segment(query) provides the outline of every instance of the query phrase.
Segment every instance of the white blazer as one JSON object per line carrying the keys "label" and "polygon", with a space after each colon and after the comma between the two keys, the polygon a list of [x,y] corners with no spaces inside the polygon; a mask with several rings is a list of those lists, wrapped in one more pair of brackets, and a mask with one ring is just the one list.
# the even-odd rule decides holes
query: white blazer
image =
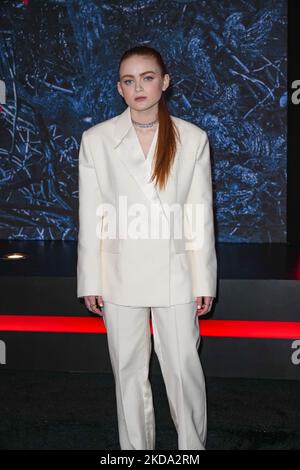
{"label": "white blazer", "polygon": [[[92,295],[102,295],[104,301],[131,306],[166,306],[193,301],[198,296],[216,296],[217,262],[216,258],[213,213],[213,202],[209,142],[206,132],[195,124],[171,115],[180,132],[181,144],[177,143],[177,152],[166,187],[162,190],[154,187],[154,182],[149,182],[158,132],[157,128],[146,160],[132,121],[128,106],[124,112],[94,126],[83,132],[79,154],[79,223],[77,261],[77,297]],[[107,230],[108,212],[111,216],[113,211],[99,211],[99,206],[114,208],[118,228],[127,226],[119,220],[127,206],[127,216],[131,210],[142,207],[143,215],[147,208],[148,222],[151,208],[157,208],[161,223],[169,228],[169,236],[161,235],[150,238],[149,231],[137,239],[129,236],[130,230],[110,234],[105,239],[104,234]],[[195,208],[197,203],[202,215],[202,225],[196,236],[192,238],[193,227],[184,207]],[[183,213],[185,222],[183,237],[174,232]],[[174,204],[182,209],[181,213],[168,212]],[[126,225],[131,226],[132,220],[128,216]]]}

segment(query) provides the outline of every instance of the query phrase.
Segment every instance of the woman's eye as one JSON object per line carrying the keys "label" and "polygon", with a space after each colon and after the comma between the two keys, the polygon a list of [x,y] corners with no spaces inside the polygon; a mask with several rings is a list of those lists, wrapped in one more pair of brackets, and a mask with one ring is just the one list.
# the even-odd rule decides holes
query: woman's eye
{"label": "woman's eye", "polygon": [[[131,83],[133,81],[129,79],[125,80],[124,81],[125,85],[127,85]],[[150,76],[145,76],[147,77],[143,77],[148,81],[149,78],[151,82],[152,79],[153,80],[154,77]]]}

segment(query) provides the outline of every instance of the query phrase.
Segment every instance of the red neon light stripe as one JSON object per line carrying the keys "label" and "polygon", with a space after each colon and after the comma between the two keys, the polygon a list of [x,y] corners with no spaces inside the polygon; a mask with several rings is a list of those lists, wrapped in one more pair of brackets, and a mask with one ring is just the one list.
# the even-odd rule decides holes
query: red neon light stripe
{"label": "red neon light stripe", "polygon": [[268,321],[251,321],[229,320],[200,320],[200,331],[202,336],[240,337],[245,338],[268,338],[295,339],[300,338],[300,322]]}
{"label": "red neon light stripe", "polygon": [[[40,332],[88,333],[105,333],[106,329],[103,321],[101,317],[54,316],[28,315],[0,315],[0,331],[17,331]],[[257,338],[268,338],[295,339],[300,338],[300,322],[260,321],[222,320],[207,320],[201,319],[199,322],[201,336],[228,337]],[[150,319],[150,328],[152,334],[152,325]]]}
{"label": "red neon light stripe", "polygon": [[0,315],[0,330],[11,331],[51,332],[82,333],[102,333],[106,332],[105,326],[103,320],[99,317],[60,316],[38,315]]}

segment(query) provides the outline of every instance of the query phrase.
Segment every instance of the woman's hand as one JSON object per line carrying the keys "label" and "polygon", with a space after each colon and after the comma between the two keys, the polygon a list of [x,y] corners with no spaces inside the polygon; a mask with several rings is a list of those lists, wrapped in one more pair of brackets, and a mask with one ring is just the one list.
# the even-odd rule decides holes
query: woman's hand
{"label": "woman's hand", "polygon": [[210,311],[214,297],[200,296],[201,297],[196,297],[197,310],[196,312],[198,317],[204,315]]}
{"label": "woman's hand", "polygon": [[101,316],[103,316],[103,312],[101,311],[99,307],[104,307],[104,304],[102,296],[98,295],[99,296],[85,296],[84,298],[85,304],[88,310],[89,310],[93,313],[95,313]]}

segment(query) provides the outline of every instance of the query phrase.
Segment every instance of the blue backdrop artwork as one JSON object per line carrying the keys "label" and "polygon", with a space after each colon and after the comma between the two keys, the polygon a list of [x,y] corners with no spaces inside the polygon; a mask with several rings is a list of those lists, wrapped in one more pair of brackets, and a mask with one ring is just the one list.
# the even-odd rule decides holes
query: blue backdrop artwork
{"label": "blue backdrop artwork", "polygon": [[1,29],[0,48],[0,78],[6,89],[0,109],[0,175],[1,193],[0,239],[76,240],[78,227],[78,155],[82,131],[123,111],[126,105],[116,90],[118,60],[125,50],[135,45],[144,44],[157,48],[165,61],[172,80],[168,104],[171,113],[198,125],[207,131],[211,143],[217,240],[221,242],[286,242],[287,70],[287,8],[285,0],[211,0],[207,1],[185,0],[129,0],[117,1],[87,0],[2,0],[0,4]]}

